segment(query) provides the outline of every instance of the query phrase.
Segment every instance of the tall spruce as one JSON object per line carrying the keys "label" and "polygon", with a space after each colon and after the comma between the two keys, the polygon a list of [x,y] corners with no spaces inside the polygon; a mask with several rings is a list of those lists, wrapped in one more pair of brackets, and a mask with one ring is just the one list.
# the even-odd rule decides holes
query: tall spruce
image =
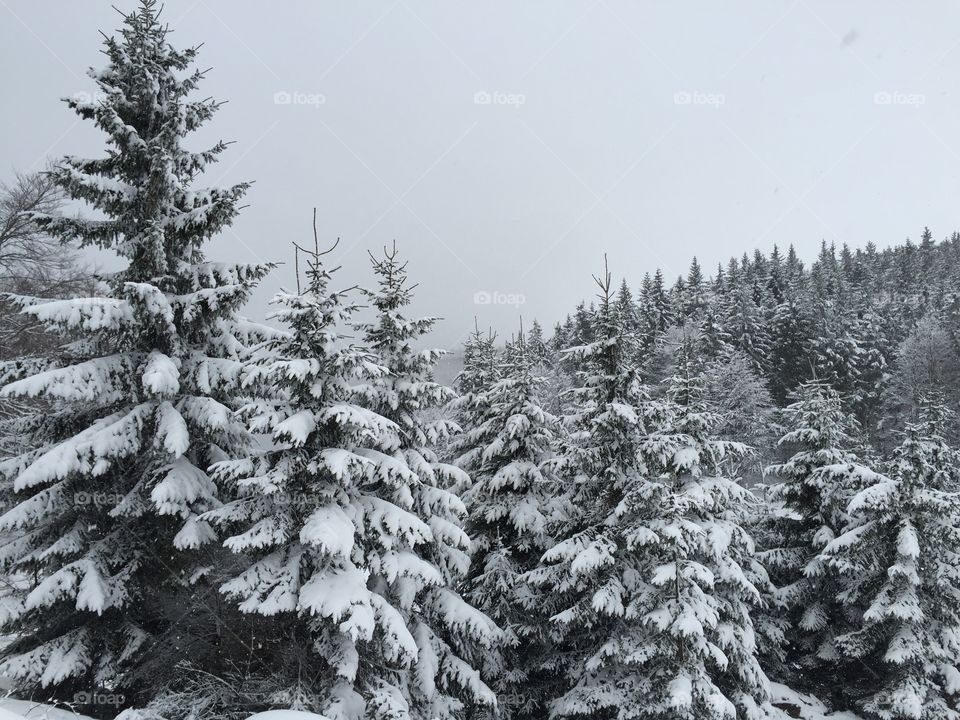
{"label": "tall spruce", "polygon": [[840,651],[871,672],[859,672],[859,678],[844,677],[847,694],[868,716],[888,720],[912,720],[960,717],[957,701],[960,694],[960,517],[960,456],[944,439],[947,410],[942,404],[926,400],[919,421],[908,425],[905,440],[896,451],[890,478],[882,477],[855,496],[849,506],[852,528],[825,547],[825,555],[846,581],[839,599],[852,607],[856,622],[835,640]]}
{"label": "tall spruce", "polygon": [[357,324],[365,343],[388,373],[358,387],[356,391],[364,394],[370,407],[399,426],[401,433],[401,447],[408,463],[418,471],[435,477],[433,481],[448,485],[464,486],[466,482],[456,467],[440,462],[433,448],[440,442],[444,441],[457,429],[455,424],[442,418],[427,418],[428,413],[448,404],[456,395],[454,390],[432,379],[433,369],[446,350],[417,347],[439,319],[435,317],[409,318],[406,314],[417,285],[410,285],[406,262],[401,262],[395,245],[390,249],[384,248],[384,258],[370,257],[378,283],[378,289],[363,291],[376,315],[371,322]]}
{"label": "tall spruce", "polygon": [[494,696],[457,649],[474,641],[491,648],[500,633],[489,619],[463,601],[453,587],[466,570],[468,539],[457,521],[465,510],[459,498],[439,485],[434,465],[415,445],[430,433],[416,416],[417,406],[441,391],[420,386],[419,374],[433,354],[412,355],[403,338],[425,325],[405,322],[399,312],[406,296],[402,268],[389,258],[380,265],[379,320],[367,328],[381,356],[347,342],[344,333],[356,308],[343,293],[331,290],[321,251],[308,252],[307,286],[303,292],[277,294],[275,318],[290,327],[290,334],[263,344],[245,379],[258,398],[245,409],[254,429],[271,434],[274,447],[250,458],[218,463],[217,476],[234,487],[237,498],[205,516],[233,533],[223,544],[250,560],[222,589],[244,612],[279,618],[288,639],[275,667],[281,686],[274,702],[283,708],[295,696],[300,706],[336,718],[410,718],[420,720],[457,717],[465,703],[494,704]]}
{"label": "tall spruce", "polygon": [[537,355],[521,336],[506,349],[501,379],[488,388],[483,404],[483,414],[455,446],[466,451],[456,461],[470,473],[473,483],[465,498],[470,518],[466,528],[474,543],[465,594],[469,601],[489,615],[507,633],[502,653],[486,653],[485,663],[493,676],[494,687],[500,699],[498,718],[542,718],[558,684],[550,616],[559,610],[554,599],[529,584],[525,575],[539,566],[541,555],[553,545],[551,532],[563,509],[558,499],[559,487],[549,462],[560,433],[559,420],[542,407],[548,380],[541,375]]}
{"label": "tall spruce", "polygon": [[544,555],[545,566],[530,573],[531,581],[556,593],[564,609],[553,617],[561,637],[560,649],[570,688],[551,703],[552,716],[583,718],[721,718],[744,712],[746,717],[759,717],[766,699],[766,680],[756,661],[753,631],[746,608],[760,596],[749,575],[763,572],[750,557],[752,542],[735,518],[747,492],[717,472],[723,456],[736,446],[706,437],[711,415],[673,401],[651,402],[628,359],[634,338],[622,328],[612,307],[608,274],[596,279],[601,291],[597,314],[597,342],[571,350],[582,358],[583,367],[574,393],[579,405],[558,466],[568,485],[569,520],[560,524],[560,541]]}
{"label": "tall spruce", "polygon": [[[848,520],[846,508],[854,494],[879,476],[861,464],[853,450],[857,428],[855,421],[844,410],[837,392],[823,382],[811,381],[800,386],[797,400],[785,410],[785,423],[788,430],[780,440],[780,445],[793,453],[786,462],[769,467],[768,472],[782,480],[770,489],[772,509],[766,524],[764,547],[759,556],[768,569],[776,590],[773,596],[772,621],[783,620],[785,633],[783,676],[778,679],[791,681],[808,690],[830,691],[842,659],[836,645],[836,635],[848,627],[851,620],[846,608],[836,599],[841,587],[837,574],[823,556],[823,549],[845,530]],[[776,657],[777,649],[767,648],[770,657]]]}
{"label": "tall spruce", "polygon": [[556,470],[566,488],[564,496],[571,512],[556,528],[558,543],[544,555],[545,565],[529,573],[529,582],[552,594],[561,610],[552,617],[557,633],[557,660],[566,680],[548,707],[551,717],[616,717],[618,709],[635,707],[645,686],[641,670],[616,648],[622,636],[639,621],[624,622],[626,600],[620,596],[640,578],[635,574],[644,550],[630,533],[632,519],[648,505],[643,497],[644,478],[639,453],[647,395],[632,361],[636,341],[618,322],[609,272],[595,281],[601,287],[595,320],[596,341],[566,350],[566,360],[578,368],[570,394],[571,414],[564,419],[570,430],[560,444]]}
{"label": "tall spruce", "polygon": [[761,601],[761,591],[769,585],[766,572],[754,557],[754,543],[744,524],[755,498],[732,477],[749,450],[741,443],[719,439],[715,434],[723,419],[709,410],[704,398],[699,354],[688,337],[678,350],[675,372],[669,383],[667,395],[655,412],[655,425],[642,441],[641,451],[647,463],[649,513],[632,530],[646,557],[632,586],[624,617],[641,619],[640,626],[622,641],[632,658],[644,658],[639,667],[645,678],[642,706],[631,708],[630,718],[767,718],[768,681],[757,659],[757,641],[751,613]]}
{"label": "tall spruce", "polygon": [[[204,580],[196,581],[197,548],[212,538],[211,528],[198,516],[219,503],[217,483],[206,473],[209,463],[246,450],[248,435],[234,414],[245,345],[269,334],[236,314],[267,267],[206,262],[203,244],[232,222],[248,183],[225,188],[193,188],[193,181],[227,149],[221,141],[205,151],[187,150],[183,139],[206,123],[220,106],[216,101],[190,99],[205,73],[191,69],[198,50],[172,48],[154,0],[142,0],[138,9],[125,16],[118,36],[105,38],[106,68],[89,72],[99,91],[95,100],[69,99],[67,105],[106,134],[107,154],[98,158],[65,157],[49,173],[69,198],[89,204],[101,217],[36,216],[37,225],[55,237],[115,253],[126,265],[107,279],[102,296],[49,302],[31,297],[16,298],[24,312],[49,327],[68,331],[76,338],[39,372],[4,386],[4,396],[46,397],[55,402],[50,411],[30,422],[30,451],[0,464],[8,508],[0,519],[4,542],[0,555],[6,569],[27,578],[4,609],[4,631],[17,636],[4,650],[4,669],[20,693],[43,690],[46,697],[75,700],[75,692],[112,692],[135,704],[149,700],[183,653],[201,665],[226,648],[204,646],[186,630],[198,614],[206,613],[212,635],[220,620],[205,600]],[[5,367],[7,380],[31,366],[29,362]]]}
{"label": "tall spruce", "polygon": [[[496,337],[492,330],[482,334],[476,321],[475,326],[463,344],[463,366],[454,381],[454,388],[458,396],[451,401],[449,407],[459,427],[469,429],[480,424],[488,406],[487,394],[501,377],[503,372],[502,359],[496,345]],[[457,440],[458,448],[455,452],[464,453],[466,449],[463,445],[465,436],[460,435]]]}

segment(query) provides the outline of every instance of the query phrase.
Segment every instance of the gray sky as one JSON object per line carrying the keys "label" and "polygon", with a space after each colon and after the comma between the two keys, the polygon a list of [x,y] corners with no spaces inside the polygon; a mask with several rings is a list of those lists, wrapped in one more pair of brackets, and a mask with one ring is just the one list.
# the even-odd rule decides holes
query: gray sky
{"label": "gray sky", "polygon": [[[196,143],[220,137],[237,141],[206,181],[220,184],[250,179],[257,181],[234,228],[211,244],[208,255],[217,260],[291,260],[290,241],[309,241],[311,208],[317,206],[321,237],[342,239],[336,256],[343,285],[370,280],[365,251],[396,239],[420,287],[416,311],[445,316],[433,339],[437,345],[456,346],[476,317],[505,335],[534,316],[549,327],[593,289],[590,273],[600,271],[605,250],[617,279],[624,274],[634,286],[659,264],[671,280],[697,255],[709,270],[731,255],[793,243],[805,260],[813,257],[822,239],[860,246],[871,240],[882,246],[917,237],[926,223],[938,239],[958,228],[960,147],[960,4],[953,2],[697,2],[543,1],[228,2],[224,0],[167,0],[165,14],[179,46],[204,42],[200,65],[212,67],[203,92],[229,101]],[[113,30],[120,22],[108,1],[0,0],[0,63],[3,78],[2,171],[39,169],[47,156],[98,154],[103,145],[97,131],[71,113],[57,98],[95,89],[83,71],[103,64],[98,29]],[[248,314],[262,318],[270,293],[293,282],[289,261],[260,290]],[[133,0],[113,0],[127,10]]]}

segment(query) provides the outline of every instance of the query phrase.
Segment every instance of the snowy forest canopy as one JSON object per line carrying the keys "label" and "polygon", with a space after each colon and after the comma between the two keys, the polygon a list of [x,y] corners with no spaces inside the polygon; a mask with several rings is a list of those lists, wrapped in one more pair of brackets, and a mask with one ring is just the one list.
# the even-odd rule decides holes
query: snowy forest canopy
{"label": "snowy forest canopy", "polygon": [[[275,295],[268,324],[241,314],[257,282],[278,267],[207,261],[204,244],[233,222],[249,184],[204,188],[200,179],[228,145],[188,151],[184,139],[214,116],[219,104],[198,92],[197,48],[175,49],[154,0],[144,0],[103,43],[107,66],[90,74],[99,92],[67,103],[106,136],[106,151],[97,158],[59,158],[44,174],[18,176],[0,197],[0,259],[3,285],[0,381],[0,529],[2,670],[16,696],[125,720],[241,720],[266,709],[305,710],[335,720],[784,718],[815,708],[873,719],[960,718],[960,276],[960,234],[880,249],[824,246],[807,267],[791,248],[732,259],[709,274],[694,260],[687,275],[669,284],[660,272],[618,282],[598,262],[597,293],[548,333],[536,321],[504,342],[478,328],[469,338],[454,388],[434,380],[441,351],[423,345],[436,319],[408,315],[418,274],[394,244],[372,254],[370,278],[341,278],[315,223],[291,242],[296,289]],[[103,276],[81,263],[86,246],[117,255],[123,269]],[[85,202],[96,215],[64,213],[67,201]]]}
{"label": "snowy forest canopy", "polygon": [[[702,359],[735,358],[747,367],[727,380],[746,379],[751,372],[770,395],[766,402],[784,408],[803,382],[819,379],[838,392],[870,442],[882,448],[891,431],[915,416],[921,397],[937,393],[952,408],[960,401],[960,234],[955,232],[938,243],[926,227],[915,245],[911,240],[879,251],[872,242],[859,249],[822,244],[818,258],[807,269],[791,246],[785,254],[775,246],[768,255],[758,251],[720,265],[709,278],[694,257],[688,273],[668,285],[659,269],[633,287],[623,279],[613,303],[639,344],[637,362],[647,380],[655,383],[663,379],[670,351],[686,335],[695,334]],[[595,303],[581,303],[556,327],[548,344],[553,353],[594,340]],[[543,333],[538,328],[534,341],[543,342]]]}

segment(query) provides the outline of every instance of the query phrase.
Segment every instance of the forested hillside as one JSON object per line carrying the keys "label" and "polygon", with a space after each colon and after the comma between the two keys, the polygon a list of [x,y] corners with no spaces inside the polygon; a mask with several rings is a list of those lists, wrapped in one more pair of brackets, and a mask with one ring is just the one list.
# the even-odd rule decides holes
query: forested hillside
{"label": "forested hillside", "polygon": [[[960,235],[882,250],[824,247],[809,269],[791,251],[732,260],[711,277],[696,263],[671,286],[655,271],[634,291],[598,262],[597,292],[548,337],[536,321],[505,342],[477,327],[464,347],[464,364],[452,387],[436,380],[443,351],[427,344],[437,318],[411,316],[415,288],[427,269],[408,266],[402,243],[371,255],[367,274],[346,278],[314,218],[288,245],[289,266],[211,261],[207,242],[233,224],[250,183],[203,186],[204,173],[229,150],[225,141],[192,150],[194,132],[213,120],[221,103],[199,94],[198,48],[176,49],[155,0],[143,0],[104,41],[105,67],[89,74],[99,93],[70,98],[67,106],[101,132],[106,147],[95,157],[64,156],[42,175],[21,177],[0,199],[3,328],[0,375],[0,671],[16,697],[121,720],[245,720],[262,711],[297,709],[324,720],[778,720],[791,717],[947,720],[960,719],[960,458],[956,412],[960,391]],[[249,321],[243,309],[262,278],[284,271],[289,289],[274,295],[266,323]],[[78,259],[83,246],[109,253],[120,269],[93,279]],[[86,204],[81,214],[64,214],[66,201]]]}
{"label": "forested hillside", "polygon": [[[669,283],[659,269],[634,286],[624,279],[614,302],[627,330],[638,336],[638,365],[649,380],[657,383],[663,376],[661,355],[685,332],[697,334],[699,355],[705,363],[738,355],[768,390],[775,406],[784,407],[802,382],[816,378],[836,389],[871,441],[881,445],[890,439],[890,431],[908,421],[923,394],[938,393],[954,408],[960,398],[960,233],[937,242],[926,227],[917,243],[909,241],[880,250],[872,242],[855,250],[823,243],[817,260],[805,267],[791,246],[784,255],[775,245],[769,255],[756,251],[717,267],[710,277],[694,257],[687,274]],[[553,352],[593,341],[595,305],[582,303],[558,325],[549,344]],[[749,386],[749,374],[738,372],[727,378],[728,383],[743,382]]]}

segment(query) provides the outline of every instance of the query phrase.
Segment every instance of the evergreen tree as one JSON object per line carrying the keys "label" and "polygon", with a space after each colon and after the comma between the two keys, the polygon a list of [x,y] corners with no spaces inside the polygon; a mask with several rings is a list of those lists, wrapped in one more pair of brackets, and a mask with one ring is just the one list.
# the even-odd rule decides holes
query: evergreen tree
{"label": "evergreen tree", "polygon": [[683,305],[683,311],[684,317],[691,318],[697,318],[700,314],[702,309],[706,303],[704,295],[705,291],[705,282],[702,270],[696,257],[694,257],[688,272],[686,280],[686,294]]}
{"label": "evergreen tree", "polygon": [[783,300],[784,294],[788,284],[784,277],[784,264],[778,246],[774,244],[767,268],[767,273],[766,296],[771,301],[771,306],[775,306]]}
{"label": "evergreen tree", "polygon": [[574,325],[574,321],[569,312],[566,316],[563,326],[563,332],[562,336],[563,342],[555,347],[555,351],[558,352],[569,346],[574,344],[575,334]]}
{"label": "evergreen tree", "polygon": [[464,343],[463,358],[463,366],[453,384],[458,396],[450,402],[450,408],[458,425],[462,428],[473,428],[481,422],[488,403],[487,394],[492,386],[500,379],[503,369],[492,330],[485,334],[480,331],[479,326],[475,323],[475,327]]}
{"label": "evergreen tree", "polygon": [[[950,335],[935,317],[923,317],[916,325],[911,333],[895,350],[892,378],[884,388],[887,417],[883,421],[886,430],[900,430],[920,408],[923,397],[938,393],[942,394],[947,403],[955,407],[960,399],[960,354]],[[948,436],[956,436],[958,428],[947,427]]]}
{"label": "evergreen tree", "polygon": [[732,287],[728,295],[728,300],[723,325],[729,334],[731,344],[751,358],[757,372],[764,376],[769,368],[770,350],[769,323],[764,319],[762,306],[757,303],[753,293],[753,283],[742,281]]}
{"label": "evergreen tree", "polygon": [[650,301],[653,323],[653,328],[657,336],[665,331],[673,322],[669,299],[662,273],[658,267],[655,273],[652,282],[650,292]]}
{"label": "evergreen tree", "polygon": [[936,246],[932,233],[928,227],[924,227],[918,249],[919,261],[919,268],[921,272],[920,279],[923,280],[929,279],[935,270],[936,254],[935,250]]}
{"label": "evergreen tree", "polygon": [[[571,518],[561,525],[561,541],[543,556],[547,565],[531,573],[532,582],[549,588],[561,598],[563,610],[555,616],[571,687],[550,706],[553,716],[605,718],[681,718],[761,717],[767,682],[754,657],[753,631],[746,608],[760,596],[750,576],[763,572],[750,558],[751,539],[736,522],[738,508],[747,493],[734,482],[717,476],[723,456],[740,448],[704,436],[712,416],[691,405],[650,403],[626,355],[633,339],[619,325],[610,305],[609,274],[597,281],[601,288],[596,344],[577,350],[585,355],[585,367],[575,392],[580,405],[558,469],[569,478]],[[657,422],[662,429],[651,433],[646,423]]]}
{"label": "evergreen tree", "polygon": [[[653,304],[653,282],[649,273],[645,273],[637,299],[638,324],[636,340],[639,357],[644,357],[656,341],[657,333],[657,321]],[[957,305],[960,306],[959,299]]]}
{"label": "evergreen tree", "polygon": [[619,315],[619,320],[626,330],[632,334],[636,333],[639,327],[639,319],[637,309],[631,292],[625,280],[623,280],[618,291],[615,304],[615,312]]}
{"label": "evergreen tree", "polygon": [[785,281],[796,289],[804,277],[804,267],[797,254],[794,246],[791,244],[788,250],[787,258],[785,262],[784,271]]}
{"label": "evergreen tree", "polygon": [[545,378],[537,374],[537,360],[522,337],[507,350],[503,375],[485,394],[484,413],[477,423],[466,430],[458,447],[466,451],[456,462],[471,474],[473,484],[465,497],[470,519],[466,528],[473,541],[471,568],[466,583],[466,599],[489,615],[504,630],[506,636],[502,653],[485,653],[485,661],[500,701],[497,718],[541,718],[558,682],[552,644],[553,633],[549,619],[556,610],[553,600],[528,584],[523,576],[538,567],[541,555],[553,545],[550,529],[561,509],[556,498],[558,486],[547,464],[560,431],[558,419],[543,409],[541,398],[547,386]]}
{"label": "evergreen tree", "polygon": [[783,298],[773,311],[771,325],[771,361],[770,390],[775,399],[782,407],[803,381],[810,377],[811,370],[808,344],[811,331],[802,301],[799,289],[791,282],[784,290]]}
{"label": "evergreen tree", "polygon": [[[289,705],[291,696],[304,708],[336,718],[455,718],[466,702],[493,706],[495,698],[458,648],[476,642],[489,649],[498,643],[499,630],[488,618],[462,600],[454,588],[467,569],[469,540],[457,521],[465,510],[459,497],[440,486],[435,465],[418,444],[432,433],[418,418],[418,408],[445,393],[421,377],[436,353],[412,354],[407,343],[431,322],[405,320],[401,311],[409,296],[402,267],[390,256],[375,266],[382,286],[373,295],[379,318],[365,329],[380,355],[344,342],[343,332],[355,309],[342,293],[332,291],[320,251],[309,252],[306,290],[276,295],[276,319],[290,326],[290,334],[264,344],[244,380],[258,398],[244,410],[254,430],[270,433],[275,446],[260,455],[218,463],[216,476],[233,484],[236,498],[204,516],[234,533],[223,544],[250,560],[221,588],[244,612],[280,619],[287,641],[275,665],[280,687],[274,701]],[[312,671],[307,676],[297,669],[306,657]]]}
{"label": "evergreen tree", "polygon": [[[414,286],[409,286],[406,263],[400,263],[395,244],[390,251],[385,249],[383,260],[370,256],[379,286],[376,290],[363,291],[376,313],[376,320],[356,326],[363,335],[364,343],[376,356],[378,364],[388,371],[387,375],[374,377],[369,383],[357,386],[354,390],[364,396],[368,407],[395,423],[401,430],[401,447],[407,463],[419,473],[459,475],[452,466],[439,463],[432,447],[449,437],[457,428],[452,423],[442,420],[426,421],[425,413],[446,405],[457,395],[452,389],[431,380],[433,368],[446,351],[429,348],[417,350],[413,349],[439,319],[434,317],[408,318],[404,313],[412,300]],[[464,482],[451,477],[448,481],[460,484]]]}
{"label": "evergreen tree", "polygon": [[[142,0],[139,9],[124,17],[119,36],[105,39],[106,69],[90,72],[103,96],[94,101],[70,99],[69,106],[108,135],[106,156],[92,159],[65,157],[49,173],[69,198],[90,204],[102,219],[38,215],[35,222],[54,237],[116,253],[127,265],[108,279],[102,296],[49,302],[31,297],[17,298],[24,312],[47,326],[68,331],[77,338],[39,372],[5,386],[5,397],[45,397],[57,402],[50,411],[29,423],[31,451],[0,464],[9,509],[0,518],[3,567],[30,578],[4,609],[4,631],[17,637],[4,651],[4,668],[21,694],[45,688],[45,697],[73,699],[76,691],[122,693],[130,704],[150,699],[184,652],[200,665],[222,662],[223,647],[203,646],[187,632],[193,619],[206,612],[204,580],[194,573],[200,561],[196,549],[214,535],[200,514],[218,503],[218,486],[205,470],[212,461],[245,451],[249,436],[234,416],[244,346],[269,334],[236,314],[267,267],[205,262],[203,243],[232,222],[248,183],[226,188],[193,189],[193,180],[226,150],[224,142],[199,152],[185,149],[183,139],[208,121],[219,106],[215,101],[190,99],[204,73],[190,69],[198,49],[176,50],[169,43],[154,0]],[[31,364],[18,363],[6,377]]]}
{"label": "evergreen tree", "polygon": [[862,360],[864,353],[857,335],[854,316],[846,312],[839,295],[836,299],[822,293],[829,292],[822,286],[814,303],[813,329],[807,353],[816,376],[838,391],[852,412],[857,405],[859,398],[858,390],[863,384],[862,375],[863,369]]}
{"label": "evergreen tree", "polygon": [[766,573],[753,556],[754,543],[743,524],[753,496],[727,475],[748,452],[744,444],[717,439],[713,433],[722,417],[709,411],[704,400],[698,356],[691,341],[681,346],[666,402],[657,410],[657,428],[645,437],[641,446],[651,481],[647,488],[654,512],[634,529],[648,556],[635,586],[627,608],[643,618],[641,631],[623,640],[631,657],[644,657],[645,690],[637,718],[766,718],[767,679],[758,662],[756,638],[751,613],[768,584]]}
{"label": "evergreen tree", "polygon": [[542,327],[535,318],[525,340],[527,349],[535,366],[545,367],[550,362],[550,356],[544,336]]}
{"label": "evergreen tree", "polygon": [[674,318],[675,324],[682,326],[686,322],[687,318],[684,311],[686,306],[687,294],[687,290],[685,281],[682,275],[678,277],[669,293],[670,316]]}
{"label": "evergreen tree", "polygon": [[888,355],[892,354],[891,344],[886,337],[886,330],[882,316],[871,307],[860,313],[854,325],[854,333],[858,342],[859,354],[857,360],[859,367],[852,405],[855,416],[862,427],[868,432],[872,431],[880,415],[883,396],[883,387],[888,378]]}
{"label": "evergreen tree", "polygon": [[[768,472],[783,479],[770,489],[774,505],[760,558],[767,568],[775,587],[773,621],[786,618],[785,668],[800,668],[800,675],[783,679],[797,682],[807,690],[833,688],[840,657],[835,644],[835,635],[848,626],[850,619],[836,597],[841,588],[836,572],[832,571],[822,553],[824,547],[845,530],[848,520],[845,508],[855,492],[876,479],[876,474],[860,464],[852,449],[857,428],[854,420],[843,410],[838,393],[823,382],[812,381],[801,385],[797,400],[785,412],[788,431],[780,440],[781,447],[796,450],[786,462],[768,468]],[[765,648],[772,658],[778,654],[774,648]]]}
{"label": "evergreen tree", "polygon": [[594,312],[592,307],[588,309],[585,303],[581,302],[577,307],[574,316],[574,334],[571,338],[574,344],[587,344],[593,341],[594,337]]}
{"label": "evergreen tree", "polygon": [[769,446],[772,434],[777,426],[774,420],[774,406],[771,396],[762,379],[756,372],[749,357],[740,351],[728,350],[715,359],[710,359],[704,364],[702,393],[706,403],[719,417],[719,423],[713,430],[722,439],[733,441],[749,441],[752,446],[763,448]]}
{"label": "evergreen tree", "polygon": [[702,310],[702,318],[699,323],[701,336],[701,344],[702,350],[707,358],[716,359],[735,351],[730,342],[730,335],[725,328],[722,315],[714,303],[707,303]]}
{"label": "evergreen tree", "polygon": [[[574,386],[569,392],[574,411],[565,419],[570,431],[561,444],[555,470],[568,489],[564,498],[572,514],[557,525],[558,543],[543,557],[547,564],[529,573],[529,582],[554,596],[562,611],[553,616],[557,633],[557,658],[565,678],[566,692],[558,692],[549,706],[551,716],[590,717],[615,717],[619,708],[634,707],[641,684],[637,669],[621,664],[622,656],[604,661],[602,649],[617,640],[624,609],[617,599],[623,587],[631,585],[639,547],[628,542],[628,528],[635,511],[624,512],[635,504],[646,505],[641,498],[642,468],[638,459],[646,394],[631,360],[635,339],[623,330],[614,311],[609,273],[596,279],[602,291],[595,321],[597,341],[568,350],[579,362]],[[600,672],[599,663],[621,667],[626,679],[614,669]]]}
{"label": "evergreen tree", "polygon": [[568,343],[565,336],[563,323],[557,322],[554,327],[554,333],[549,343],[549,349],[554,353],[558,352],[565,347],[567,347]]}
{"label": "evergreen tree", "polygon": [[944,442],[945,406],[927,402],[918,423],[908,425],[904,442],[896,451],[890,479],[883,477],[854,497],[849,507],[853,527],[825,547],[825,554],[846,580],[840,599],[854,608],[858,622],[835,640],[839,650],[875,671],[865,677],[864,688],[846,687],[868,716],[890,720],[959,718],[957,701],[960,690],[960,565],[960,456]]}

